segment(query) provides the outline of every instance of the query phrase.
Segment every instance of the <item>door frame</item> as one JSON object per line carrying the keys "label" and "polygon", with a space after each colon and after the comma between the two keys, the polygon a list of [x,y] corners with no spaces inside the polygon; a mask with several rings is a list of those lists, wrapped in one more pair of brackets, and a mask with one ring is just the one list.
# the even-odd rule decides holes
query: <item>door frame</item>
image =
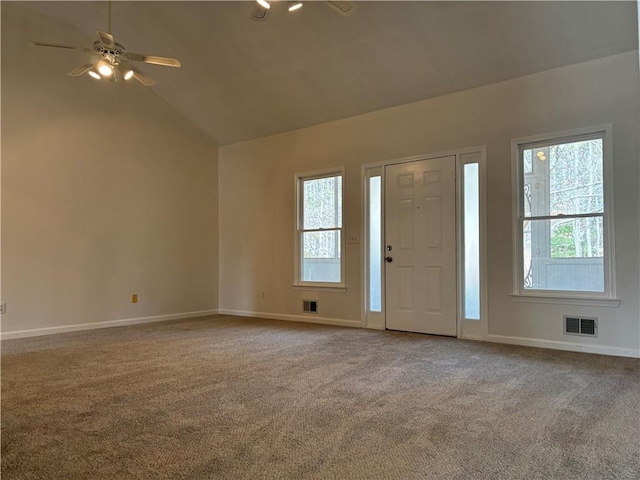
{"label": "door frame", "polygon": [[[408,163],[451,156],[455,156],[456,168],[455,192],[456,204],[456,271],[457,275],[456,286],[456,336],[460,338],[482,340],[488,337],[488,323],[487,280],[488,275],[487,252],[487,228],[486,145],[387,160],[363,164],[361,170],[362,228],[361,232],[362,244],[362,292],[361,325],[366,328],[386,330],[385,297],[385,271],[382,267],[381,290],[382,307],[380,312],[369,311],[369,287],[370,283],[369,260],[369,248],[370,244],[369,233],[369,178],[381,176],[381,245],[384,246],[385,219],[385,167],[389,165]],[[467,163],[478,163],[479,173],[480,276],[480,320],[469,320],[462,317],[464,297],[463,292],[464,279],[463,212],[463,190],[462,186],[463,176],[463,166]],[[384,253],[383,247],[381,253],[381,264]]]}

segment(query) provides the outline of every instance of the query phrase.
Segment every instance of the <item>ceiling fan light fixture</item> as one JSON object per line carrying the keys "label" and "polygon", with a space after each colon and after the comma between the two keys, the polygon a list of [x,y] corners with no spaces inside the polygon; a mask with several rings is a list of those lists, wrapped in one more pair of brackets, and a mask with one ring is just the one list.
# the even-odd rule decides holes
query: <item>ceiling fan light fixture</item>
{"label": "ceiling fan light fixture", "polygon": [[295,11],[301,8],[302,8],[303,4],[302,1],[290,1],[289,4],[288,11],[291,12]]}
{"label": "ceiling fan light fixture", "polygon": [[265,0],[256,0],[259,5],[265,9],[270,9],[271,6],[269,1]]}
{"label": "ceiling fan light fixture", "polygon": [[[181,66],[180,61],[174,58],[130,52],[126,52],[124,46],[115,42],[111,30],[111,1],[109,1],[108,27],[106,32],[98,31],[98,40],[93,42],[92,48],[78,47],[51,43],[33,42],[35,46],[60,48],[71,50],[79,50],[92,54],[90,61],[67,72],[67,76],[78,77],[87,73],[93,78],[98,80],[103,79],[115,82],[121,79],[128,80],[134,78],[145,86],[151,86],[156,83],[153,79],[130,65],[129,61],[146,63],[177,68]],[[260,0],[269,8],[271,3],[267,0]],[[263,9],[256,6],[256,10],[262,10],[266,15],[267,9]]]}
{"label": "ceiling fan light fixture", "polygon": [[100,60],[96,65],[99,74],[103,77],[110,77],[114,74],[114,70],[113,65],[111,65],[108,61],[104,60]]}

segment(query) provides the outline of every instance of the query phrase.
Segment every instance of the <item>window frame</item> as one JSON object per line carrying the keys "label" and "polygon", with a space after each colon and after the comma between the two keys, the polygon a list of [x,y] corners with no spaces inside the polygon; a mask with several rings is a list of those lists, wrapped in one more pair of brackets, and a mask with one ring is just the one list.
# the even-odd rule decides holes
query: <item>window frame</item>
{"label": "window frame", "polygon": [[[345,272],[345,250],[346,242],[344,232],[345,216],[345,182],[344,167],[333,168],[299,173],[295,174],[295,211],[294,234],[294,278],[293,287],[304,288],[342,291],[346,290]],[[325,230],[330,231],[336,230],[340,232],[340,282],[309,282],[302,279],[302,268],[303,264],[302,257],[303,253],[302,248],[302,235],[307,231],[303,227],[304,204],[303,206],[304,197],[302,186],[305,181],[333,177],[340,176],[342,181],[341,198],[341,208],[342,226]]]}
{"label": "window frame", "polygon": [[[564,302],[576,304],[612,306],[618,306],[620,300],[616,299],[613,212],[613,183],[612,128],[611,124],[602,125],[520,138],[512,140],[512,186],[513,198],[512,202],[513,250],[513,296],[516,300],[527,301],[537,301],[545,303],[560,303]],[[603,198],[604,206],[602,214],[593,214],[603,219],[603,252],[604,292],[587,291],[528,289],[524,289],[524,263],[523,222],[533,217],[524,217],[524,166],[523,153],[525,149],[537,148],[597,138],[603,139]]]}

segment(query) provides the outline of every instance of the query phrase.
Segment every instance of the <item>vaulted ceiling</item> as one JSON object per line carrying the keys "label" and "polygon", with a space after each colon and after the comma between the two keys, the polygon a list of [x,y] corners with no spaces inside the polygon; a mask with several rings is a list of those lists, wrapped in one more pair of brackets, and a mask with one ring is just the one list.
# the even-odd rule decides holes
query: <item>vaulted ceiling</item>
{"label": "vaulted ceiling", "polygon": [[[638,44],[636,2],[400,2],[357,2],[355,11],[347,17],[337,13],[323,2],[307,2],[298,12],[288,13],[285,2],[275,2],[265,23],[250,19],[256,2],[127,1],[113,3],[112,34],[130,51],[175,57],[183,61],[181,70],[143,64],[142,69],[158,81],[153,90],[178,112],[195,124],[221,146],[433,97],[541,71],[636,49]],[[26,2],[25,6],[65,22],[84,33],[89,47],[97,30],[107,30],[107,2]],[[51,53],[60,57],[60,76],[77,65],[77,58],[62,50]],[[67,38],[40,38],[33,39],[65,44]],[[68,78],[69,82],[94,80],[84,78]]]}

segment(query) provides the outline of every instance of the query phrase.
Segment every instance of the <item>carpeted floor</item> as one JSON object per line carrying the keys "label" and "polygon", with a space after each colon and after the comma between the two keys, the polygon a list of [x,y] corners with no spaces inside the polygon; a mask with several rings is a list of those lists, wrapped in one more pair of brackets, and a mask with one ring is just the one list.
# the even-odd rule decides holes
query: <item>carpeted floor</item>
{"label": "carpeted floor", "polygon": [[2,479],[399,479],[640,479],[640,360],[463,341],[439,337],[219,316],[6,341],[2,342]]}

